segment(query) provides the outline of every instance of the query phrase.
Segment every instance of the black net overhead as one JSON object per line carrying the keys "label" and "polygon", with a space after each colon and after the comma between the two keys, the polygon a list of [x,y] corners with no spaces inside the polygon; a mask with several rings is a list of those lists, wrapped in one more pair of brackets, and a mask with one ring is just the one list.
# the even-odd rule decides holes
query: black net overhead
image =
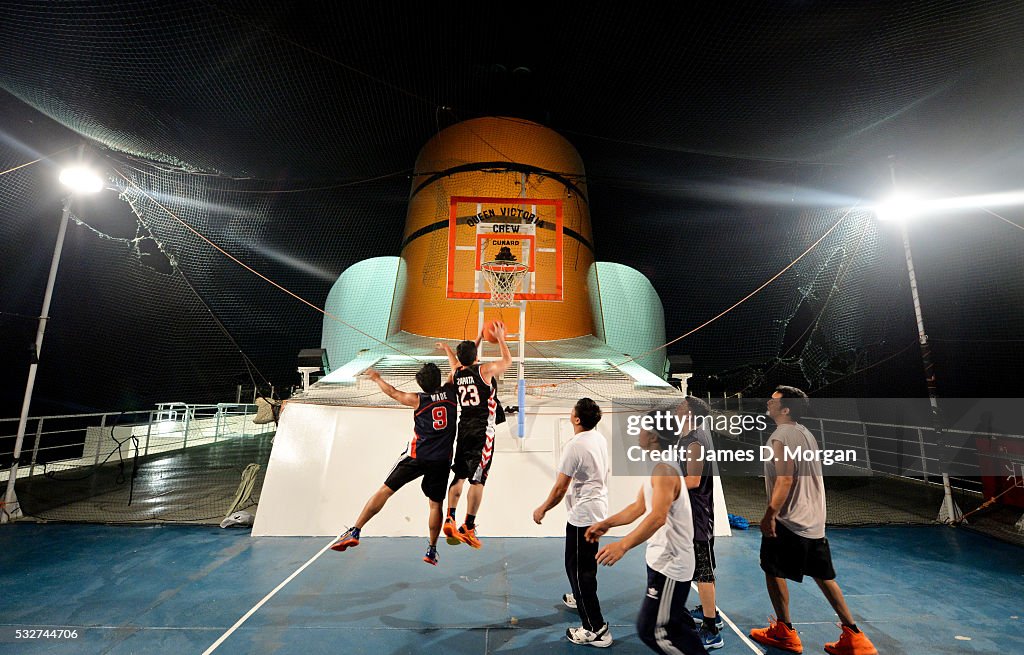
{"label": "black net overhead", "polygon": [[[76,203],[59,272],[32,414],[146,408],[159,401],[215,402],[234,399],[237,384],[293,386],[298,349],[319,346],[323,316],[270,284],[269,279],[319,307],[339,274],[355,262],[399,253],[413,167],[419,148],[442,129],[463,120],[490,115],[528,118],[560,132],[578,149],[586,166],[596,259],[630,265],[648,276],[664,303],[668,338],[684,334],[751,293],[821,239],[807,255],[733,312],[668,348],[694,357],[699,393],[761,395],[777,383],[795,384],[820,395],[921,396],[925,391],[899,230],[876,222],[866,207],[891,187],[888,155],[895,155],[897,181],[932,196],[1014,191],[1020,186],[1024,119],[1024,7],[1018,2],[912,2],[744,3],[703,10],[553,6],[538,14],[495,17],[456,5],[386,5],[356,9],[345,3],[134,2],[0,2],[0,326],[0,357],[7,364],[0,408],[4,417],[17,414],[62,201],[55,174],[81,144],[119,190]],[[958,212],[910,226],[926,325],[934,346],[940,393],[951,396],[1019,396],[1024,308],[1024,210],[1014,205]],[[256,276],[211,246],[186,224],[265,277]]]}
{"label": "black net overhead", "polygon": [[[437,131],[460,120],[491,114],[527,117],[559,130],[580,150],[587,168],[597,259],[629,264],[649,276],[664,301],[669,337],[684,333],[755,289],[848,214],[812,253],[739,309],[669,349],[694,356],[700,378],[715,374],[711,387],[752,394],[783,380],[828,394],[922,394],[901,245],[896,230],[877,226],[861,207],[890,186],[886,156],[897,154],[899,179],[924,191],[961,194],[1013,189],[1018,179],[1024,83],[1019,77],[1024,11],[1018,3],[773,3],[674,15],[640,9],[552,9],[543,17],[516,17],[497,22],[459,8],[389,7],[354,10],[342,4],[101,2],[3,2],[0,50],[5,134],[0,159],[4,171],[59,151],[59,155],[2,176],[5,357],[23,370],[38,308],[59,209],[54,172],[82,140],[125,193],[78,204],[58,282],[46,353],[62,366],[41,368],[36,407],[121,409],[171,397],[199,401],[221,400],[239,381],[294,385],[294,354],[318,343],[322,317],[228,259],[183,226],[180,219],[268,278],[319,306],[339,272],[368,257],[397,254],[413,162],[420,147]],[[1006,373],[1018,364],[1022,298],[1020,229],[976,210],[912,230],[923,300],[944,394],[1011,394]],[[17,384],[2,397],[5,415],[17,412]],[[1000,215],[1020,224],[1020,209],[1008,207]]]}

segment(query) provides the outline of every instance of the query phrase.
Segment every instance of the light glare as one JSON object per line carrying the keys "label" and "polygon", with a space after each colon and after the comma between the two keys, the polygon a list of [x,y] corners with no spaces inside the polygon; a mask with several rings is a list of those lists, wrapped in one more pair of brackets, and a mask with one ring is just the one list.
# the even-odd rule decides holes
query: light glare
{"label": "light glare", "polygon": [[879,221],[906,221],[925,214],[932,215],[954,212],[959,210],[982,209],[1005,206],[1015,206],[1024,204],[1024,191],[1005,192],[968,196],[961,196],[924,200],[907,193],[896,194],[875,206],[874,211]]}
{"label": "light glare", "polygon": [[879,221],[906,221],[920,214],[924,209],[923,204],[914,197],[908,194],[896,194],[875,206],[875,212]]}
{"label": "light glare", "polygon": [[63,169],[59,177],[60,182],[71,189],[74,193],[96,193],[103,190],[105,185],[103,180],[98,174],[84,166],[74,166]]}

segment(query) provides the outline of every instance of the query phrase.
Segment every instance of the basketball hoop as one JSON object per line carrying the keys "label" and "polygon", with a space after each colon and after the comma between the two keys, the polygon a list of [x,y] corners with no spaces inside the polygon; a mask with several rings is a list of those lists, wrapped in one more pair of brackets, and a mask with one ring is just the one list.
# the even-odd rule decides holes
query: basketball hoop
{"label": "basketball hoop", "polygon": [[490,302],[499,307],[507,307],[513,304],[515,294],[518,290],[523,279],[529,270],[527,265],[519,262],[501,261],[489,261],[480,265],[482,271],[491,292]]}

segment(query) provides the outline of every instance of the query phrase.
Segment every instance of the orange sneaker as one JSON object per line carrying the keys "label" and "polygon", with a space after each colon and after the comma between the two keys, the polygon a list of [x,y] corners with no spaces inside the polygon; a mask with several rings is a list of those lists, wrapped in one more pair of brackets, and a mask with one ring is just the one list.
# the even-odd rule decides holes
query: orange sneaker
{"label": "orange sneaker", "polygon": [[475,534],[475,528],[469,529],[464,523],[456,533],[459,540],[464,543],[476,549],[481,549],[482,544]]}
{"label": "orange sneaker", "polygon": [[332,544],[330,548],[338,552],[343,552],[348,548],[359,546],[360,530],[361,529],[353,527],[348,530],[344,533]]}
{"label": "orange sneaker", "polygon": [[455,546],[460,545],[464,542],[457,536],[457,526],[454,520],[450,516],[445,518],[442,528],[442,530],[446,538],[446,544]]}
{"label": "orange sneaker", "polygon": [[749,633],[752,639],[764,645],[799,654],[803,652],[802,643],[796,630],[789,627],[772,617],[767,628],[754,629]]}
{"label": "orange sneaker", "polygon": [[824,646],[825,652],[835,655],[877,655],[878,651],[873,645],[871,641],[861,632],[855,632],[843,624],[841,636],[837,642],[827,643]]}

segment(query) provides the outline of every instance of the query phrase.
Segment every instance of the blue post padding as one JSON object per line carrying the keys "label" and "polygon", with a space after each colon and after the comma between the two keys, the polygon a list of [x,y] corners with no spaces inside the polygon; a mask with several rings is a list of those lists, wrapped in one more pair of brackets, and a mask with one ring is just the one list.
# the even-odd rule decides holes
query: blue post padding
{"label": "blue post padding", "polygon": [[524,379],[518,379],[518,435],[521,439],[525,437],[525,391],[526,387]]}

